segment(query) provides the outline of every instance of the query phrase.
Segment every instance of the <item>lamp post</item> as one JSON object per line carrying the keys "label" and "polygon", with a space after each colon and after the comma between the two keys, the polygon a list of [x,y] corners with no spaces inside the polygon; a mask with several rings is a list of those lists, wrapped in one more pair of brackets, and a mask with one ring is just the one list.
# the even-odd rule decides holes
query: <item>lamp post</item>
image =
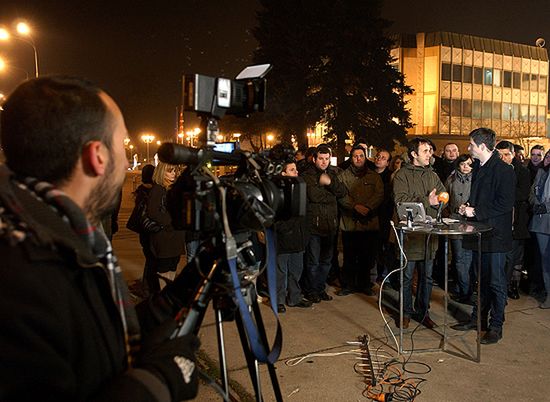
{"label": "lamp post", "polygon": [[149,163],[150,154],[149,153],[149,145],[154,141],[155,137],[153,134],[143,134],[141,137],[142,141],[146,143],[147,161]]}
{"label": "lamp post", "polygon": [[[32,36],[31,35],[31,28],[25,21],[21,21],[16,24],[16,29],[17,35],[14,35],[13,37],[30,45],[33,49],[34,55],[35,73],[35,77],[39,77],[38,51],[36,45]],[[4,28],[0,28],[0,40],[5,41],[10,40],[11,36],[10,32]]]}

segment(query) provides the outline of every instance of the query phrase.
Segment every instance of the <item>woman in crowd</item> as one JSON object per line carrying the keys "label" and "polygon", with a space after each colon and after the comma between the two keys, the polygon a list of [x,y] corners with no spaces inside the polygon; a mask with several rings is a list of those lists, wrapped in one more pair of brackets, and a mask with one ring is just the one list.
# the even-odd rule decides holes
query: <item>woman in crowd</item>
{"label": "woman in crowd", "polygon": [[185,249],[185,239],[184,232],[173,228],[171,217],[167,209],[167,191],[172,185],[176,178],[176,167],[162,162],[159,162],[154,171],[153,178],[153,185],[150,191],[147,207],[147,216],[161,225],[162,229],[155,233],[150,234],[150,242],[151,252],[154,257],[153,266],[155,267],[146,279],[151,293],[160,290],[160,285],[157,273],[168,273],[167,278],[173,278],[180,258]]}
{"label": "woman in crowd", "polygon": [[[448,178],[445,185],[449,194],[449,204],[450,218],[457,219],[462,218],[458,213],[459,206],[466,203],[469,199],[470,193],[472,173],[472,160],[470,155],[466,154],[461,154],[455,162],[455,169]],[[470,283],[470,277],[472,258],[472,250],[462,248],[462,236],[457,236],[451,239],[451,244],[454,266],[456,271],[457,279],[456,294],[453,298],[456,302],[471,304],[471,296],[473,288]]]}
{"label": "woman in crowd", "polygon": [[533,214],[529,229],[530,231],[535,233],[539,247],[541,257],[544,285],[546,292],[546,299],[539,307],[545,309],[550,309],[550,181],[549,177],[550,163],[550,151],[547,151],[544,158],[542,167],[538,170],[531,190],[530,201],[533,207]]}
{"label": "woman in crowd", "polygon": [[[147,278],[152,275],[156,277],[156,274],[154,270],[154,257],[151,252],[150,241],[150,233],[144,229],[139,232],[139,239],[145,259],[145,263],[142,282],[143,289],[145,294],[149,294],[148,282],[149,283]],[[144,166],[141,172],[141,179],[142,183],[137,188],[134,193],[136,207],[144,202],[147,203],[150,191],[153,186],[153,175],[155,167],[149,164]]]}

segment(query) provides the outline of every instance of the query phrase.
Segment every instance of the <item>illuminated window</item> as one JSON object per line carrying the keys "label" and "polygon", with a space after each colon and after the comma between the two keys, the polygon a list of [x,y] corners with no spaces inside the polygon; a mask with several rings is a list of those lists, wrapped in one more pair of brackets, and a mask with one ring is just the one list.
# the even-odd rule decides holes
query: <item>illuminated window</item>
{"label": "illuminated window", "polygon": [[535,74],[531,74],[530,85],[530,90],[534,92],[536,92],[538,89],[538,75]]}
{"label": "illuminated window", "polygon": [[512,120],[519,120],[520,114],[520,109],[519,104],[512,104]]}
{"label": "illuminated window", "polygon": [[544,123],[546,120],[546,110],[545,106],[538,106],[538,116],[537,121],[540,123]]}
{"label": "illuminated window", "polygon": [[502,103],[502,120],[508,120],[508,122],[511,118],[511,113],[512,107],[510,103]]}
{"label": "illuminated window", "polygon": [[452,80],[455,82],[462,82],[462,65],[459,65],[453,64],[452,69]]}
{"label": "illuminated window", "polygon": [[450,99],[446,98],[442,98],[441,101],[441,116],[450,116]]}
{"label": "illuminated window", "polygon": [[488,101],[483,101],[482,104],[482,117],[485,119],[490,119],[492,114],[492,102]]}
{"label": "illuminated window", "polygon": [[484,78],[483,78],[485,86],[486,85],[492,85],[493,81],[493,69],[491,68],[485,68],[484,71]]}
{"label": "illuminated window", "polygon": [[535,122],[537,121],[537,107],[535,106],[530,106],[529,111],[529,121],[534,123]]}
{"label": "illuminated window", "polygon": [[513,73],[512,87],[516,89],[520,89],[521,87],[521,74],[518,72],[513,72],[512,75]]}
{"label": "illuminated window", "polygon": [[463,80],[461,80],[465,83],[472,83],[473,75],[473,68],[470,66],[464,66],[463,69]]}
{"label": "illuminated window", "polygon": [[496,69],[494,69],[493,72],[493,84],[498,87],[502,86],[502,70]]}
{"label": "illuminated window", "polygon": [[483,80],[483,72],[482,68],[478,67],[474,67],[474,84],[482,84]]}
{"label": "illuminated window", "polygon": [[461,108],[462,104],[461,100],[457,99],[452,99],[451,102],[451,116],[454,117],[460,117],[461,115]]}
{"label": "illuminated window", "polygon": [[523,73],[521,79],[522,79],[521,84],[521,89],[526,91],[529,90],[529,84],[530,74],[528,73]]}
{"label": "illuminated window", "polygon": [[474,100],[473,102],[472,113],[472,118],[479,119],[481,118],[481,101]]}
{"label": "illuminated window", "polygon": [[501,117],[501,108],[502,106],[500,102],[493,102],[493,115],[493,119],[500,119]]}
{"label": "illuminated window", "polygon": [[539,78],[539,92],[546,92],[547,90],[547,76],[544,76],[542,74]]}
{"label": "illuminated window", "polygon": [[[521,117],[521,121],[528,121],[529,117],[529,106],[527,105],[522,104],[520,107]],[[533,107],[532,109],[534,109]]]}
{"label": "illuminated window", "polygon": [[447,63],[442,63],[441,79],[445,81],[451,81],[451,65]]}
{"label": "illuminated window", "polygon": [[503,74],[503,87],[511,88],[512,86],[512,72],[510,71],[504,71]]}
{"label": "illuminated window", "polygon": [[472,113],[472,108],[471,101],[469,100],[462,100],[462,116],[465,117],[471,117]]}

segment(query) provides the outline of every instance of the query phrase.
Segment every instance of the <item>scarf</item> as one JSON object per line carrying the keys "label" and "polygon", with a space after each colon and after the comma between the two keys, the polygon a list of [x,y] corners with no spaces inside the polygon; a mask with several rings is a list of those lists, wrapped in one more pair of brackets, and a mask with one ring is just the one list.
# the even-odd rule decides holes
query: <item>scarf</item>
{"label": "scarf", "polygon": [[28,191],[38,199],[57,212],[60,217],[71,226],[76,235],[80,237],[88,246],[92,253],[98,258],[104,269],[109,281],[112,296],[119,313],[124,332],[124,339],[128,365],[131,366],[133,356],[137,350],[140,337],[140,328],[136,313],[130,301],[127,285],[122,276],[122,272],[109,240],[102,229],[91,225],[80,207],[63,192],[47,182],[41,182],[33,178],[26,178],[16,184],[21,188]]}

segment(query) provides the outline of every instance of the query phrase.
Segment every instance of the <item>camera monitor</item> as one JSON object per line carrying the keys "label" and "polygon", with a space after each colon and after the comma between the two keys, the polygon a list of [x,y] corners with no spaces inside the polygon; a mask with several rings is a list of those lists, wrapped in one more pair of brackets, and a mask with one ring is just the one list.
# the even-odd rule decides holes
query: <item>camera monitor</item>
{"label": "camera monitor", "polygon": [[407,217],[408,211],[411,211],[413,219],[413,222],[418,223],[426,223],[427,219],[426,214],[424,207],[422,203],[412,202],[398,202],[397,205],[397,210],[399,221],[407,221]]}

